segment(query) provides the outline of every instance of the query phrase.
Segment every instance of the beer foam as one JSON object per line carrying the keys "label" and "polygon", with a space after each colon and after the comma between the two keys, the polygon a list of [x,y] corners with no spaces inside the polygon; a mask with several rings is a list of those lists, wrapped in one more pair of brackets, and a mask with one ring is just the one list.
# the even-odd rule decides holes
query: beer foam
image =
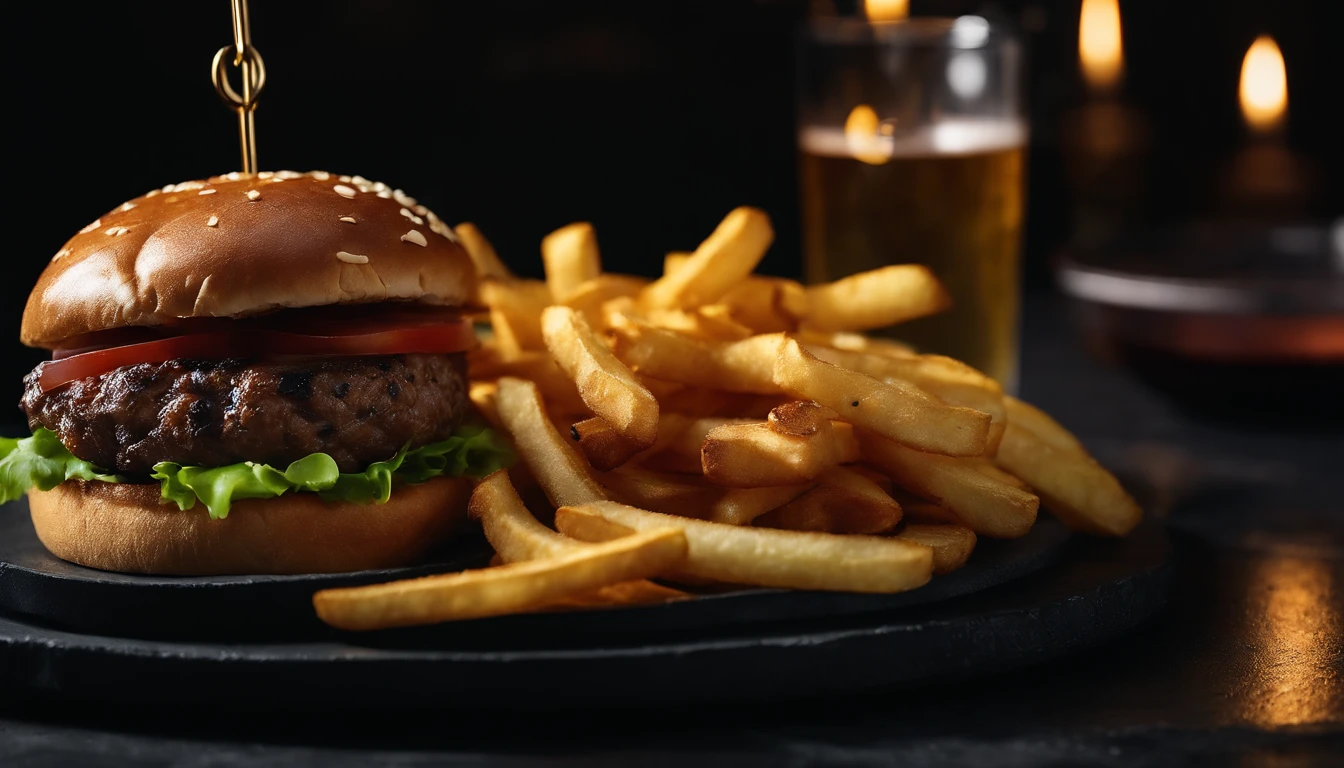
{"label": "beer foam", "polygon": [[1027,143],[1027,128],[1023,122],[1010,120],[982,120],[962,119],[940,121],[923,127],[914,132],[897,136],[874,135],[862,137],[853,142],[846,136],[843,128],[836,126],[810,126],[800,129],[799,147],[810,154],[835,157],[853,157],[859,155],[885,155],[895,158],[975,154],[1022,147]]}

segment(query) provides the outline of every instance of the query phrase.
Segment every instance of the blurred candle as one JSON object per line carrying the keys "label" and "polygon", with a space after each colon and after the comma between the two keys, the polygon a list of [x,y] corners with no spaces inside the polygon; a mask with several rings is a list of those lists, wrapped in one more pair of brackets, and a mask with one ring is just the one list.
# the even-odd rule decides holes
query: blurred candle
{"label": "blurred candle", "polygon": [[1124,103],[1120,93],[1125,71],[1122,22],[1117,0],[1083,0],[1079,17],[1078,59],[1085,87],[1085,96],[1082,106],[1065,114],[1064,148],[1074,203],[1074,239],[1078,244],[1099,245],[1115,235],[1139,206],[1143,177],[1140,160],[1146,143],[1146,124],[1141,115]]}
{"label": "blurred candle", "polygon": [[874,22],[897,21],[907,18],[909,14],[908,0],[864,0],[863,6],[865,15],[867,19]]}
{"label": "blurred candle", "polygon": [[1244,215],[1252,214],[1264,217],[1280,217],[1294,214],[1300,210],[1307,192],[1307,172],[1300,161],[1288,148],[1285,141],[1288,105],[1287,73],[1283,55],[1273,38],[1262,34],[1249,47],[1243,59],[1239,79],[1238,98],[1241,115],[1247,129],[1248,139],[1234,157],[1225,190],[1227,205],[1236,213]]}

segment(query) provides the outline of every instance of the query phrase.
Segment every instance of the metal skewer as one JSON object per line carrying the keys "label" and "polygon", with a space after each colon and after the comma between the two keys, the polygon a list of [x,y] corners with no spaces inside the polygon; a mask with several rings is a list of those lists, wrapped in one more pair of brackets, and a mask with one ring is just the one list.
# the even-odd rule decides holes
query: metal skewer
{"label": "metal skewer", "polygon": [[[251,45],[247,0],[232,0],[233,43],[220,49],[214,56],[212,64],[212,81],[219,96],[238,114],[242,161],[242,171],[248,175],[257,173],[257,158],[254,111],[266,80],[265,66],[259,51]],[[240,69],[242,93],[237,92],[229,82],[227,68],[230,60]]]}

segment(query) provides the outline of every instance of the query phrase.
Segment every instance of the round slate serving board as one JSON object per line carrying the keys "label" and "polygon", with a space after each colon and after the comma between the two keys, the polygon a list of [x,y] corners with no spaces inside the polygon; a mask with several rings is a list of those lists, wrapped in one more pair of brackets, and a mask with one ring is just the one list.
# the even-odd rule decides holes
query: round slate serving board
{"label": "round slate serving board", "polygon": [[[569,647],[565,627],[580,625],[594,614],[564,614],[526,648],[392,647],[373,636],[347,635],[336,641],[233,643],[194,643],[123,639],[53,630],[13,618],[0,618],[0,689],[47,697],[149,705],[202,706],[213,712],[232,705],[271,711],[300,706],[313,710],[414,707],[555,708],[596,704],[644,707],[701,699],[790,698],[965,677],[1035,663],[1118,635],[1153,615],[1165,601],[1170,546],[1160,525],[1148,521],[1124,541],[1073,538],[1053,565],[1006,584],[962,597],[874,613],[840,614],[794,621],[737,623],[716,628],[686,629],[654,638],[615,634]],[[517,631],[496,623],[497,639]]]}
{"label": "round slate serving board", "polygon": [[[39,543],[23,500],[0,509],[0,610],[33,618],[43,624],[73,631],[128,637],[185,640],[282,640],[321,639],[341,636],[318,621],[310,603],[314,591],[332,587],[373,583],[485,565],[490,551],[482,539],[469,537],[433,562],[412,568],[328,575],[189,577],[119,574],[82,567],[54,557]],[[399,647],[527,647],[543,636],[553,643],[584,645],[590,637],[617,634],[634,636],[721,628],[729,625],[802,620],[892,610],[948,600],[1002,584],[1042,568],[1060,553],[1071,534],[1053,518],[1042,518],[1027,536],[1011,541],[981,539],[968,565],[919,589],[893,596],[756,589],[721,591],[674,603],[585,612],[581,614],[539,613],[361,635],[364,641]]]}

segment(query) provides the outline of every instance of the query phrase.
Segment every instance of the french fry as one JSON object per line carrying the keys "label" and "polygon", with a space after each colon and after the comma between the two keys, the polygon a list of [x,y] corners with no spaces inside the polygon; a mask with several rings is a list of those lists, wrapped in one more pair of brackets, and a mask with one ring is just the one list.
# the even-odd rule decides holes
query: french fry
{"label": "french fry", "polygon": [[997,538],[1016,538],[1026,534],[1035,522],[1039,501],[1035,495],[998,481],[981,472],[972,461],[917,451],[873,434],[860,432],[859,439],[864,457],[890,476],[901,487],[949,509],[976,533]]}
{"label": "french fry", "polygon": [[768,216],[759,210],[742,206],[732,211],[681,267],[657,280],[642,292],[639,304],[650,309],[691,308],[713,303],[734,285],[748,276],[763,256],[773,240],[774,234]]}
{"label": "french fry", "polygon": [[1006,396],[1005,403],[1009,419],[1014,423],[1029,430],[1042,440],[1058,448],[1066,450],[1085,450],[1084,446],[1072,433],[1043,411],[1017,398]]}
{"label": "french fry", "polygon": [[649,281],[635,276],[605,273],[585,281],[570,291],[561,303],[582,313],[592,327],[605,329],[607,325],[604,307],[608,306],[617,307],[616,300],[627,299],[629,303],[621,306],[628,311],[634,311],[633,298]]}
{"label": "french fry", "polygon": [[977,537],[971,529],[961,525],[953,524],[931,525],[909,524],[896,534],[896,538],[930,547],[933,553],[933,574],[940,575],[954,571],[965,565],[976,545]]}
{"label": "french fry", "polygon": [[510,481],[508,472],[502,470],[494,473],[478,484],[472,495],[468,508],[469,516],[481,522],[484,534],[502,563],[513,563],[552,557],[583,548],[586,544],[552,530],[541,523],[529,512]]}
{"label": "french fry", "polygon": [[1008,425],[995,460],[1002,467],[1025,480],[1041,497],[1046,508],[1072,528],[1102,535],[1123,536],[1135,527],[1142,519],[1142,510],[1114,476],[1092,458],[1074,438],[1050,419],[1049,440],[1031,428],[1049,417],[1038,411],[1027,412],[1021,403],[1010,400]]}
{"label": "french fry", "polygon": [[501,355],[487,354],[482,347],[481,354],[469,356],[469,369],[473,378],[477,380],[489,380],[509,376],[530,380],[537,384],[550,408],[563,413],[582,413],[587,408],[574,383],[559,367],[548,353],[528,350],[520,353],[515,357],[506,359]]}
{"label": "french fry", "polygon": [[695,310],[663,309],[653,309],[642,313],[642,318],[654,326],[671,330],[699,339],[711,341],[734,341],[743,339],[752,335],[752,330],[733,319],[720,305],[709,305]]}
{"label": "french fry", "polygon": [[890,538],[849,536],[727,525],[649,512],[609,501],[557,509],[556,524],[562,533],[585,540],[607,540],[625,530],[645,531],[675,528],[685,532],[688,552],[676,571],[692,576],[728,583],[751,584],[767,587],[881,593],[902,592],[925,584],[932,574],[932,551],[928,547]]}
{"label": "french fry", "polygon": [[814,479],[827,469],[838,464],[843,456],[830,421],[822,419],[820,428],[806,435],[786,434],[772,429],[768,423],[727,424],[710,431],[701,445],[702,468],[706,478],[716,484],[731,487],[757,487],[799,484]]}
{"label": "french fry", "polygon": [[917,354],[913,348],[903,343],[887,339],[870,337],[864,334],[846,331],[826,332],[800,330],[796,335],[810,351],[815,347],[826,347],[837,350],[853,352],[860,352],[899,358],[910,357]]}
{"label": "french fry", "polygon": [[592,411],[614,427],[625,438],[639,448],[651,446],[657,437],[659,407],[656,399],[593,333],[581,315],[568,307],[552,306],[542,312],[542,324],[545,343],[557,363],[576,383],[580,396]]}
{"label": "french fry", "polygon": [[610,330],[615,355],[641,375],[709,389],[756,394],[778,394],[782,389],[773,380],[774,361],[785,338],[782,334],[758,335],[734,342],[712,342],[699,340],[628,318]]}
{"label": "french fry", "polygon": [[934,525],[947,524],[964,525],[958,516],[947,508],[899,489],[894,489],[890,495],[902,506],[903,520],[908,524],[925,524]]}
{"label": "french fry", "polygon": [[464,222],[452,228],[475,266],[478,277],[483,279],[488,278],[507,280],[515,279],[513,274],[499,258],[493,246],[476,225],[470,222]]}
{"label": "french fry", "polygon": [[491,321],[497,336],[501,334],[500,325],[507,325],[509,335],[515,338],[519,348],[529,350],[544,350],[540,319],[541,311],[552,302],[551,292],[545,283],[534,280],[522,280],[486,279],[481,281],[479,288],[480,299],[491,311]]}
{"label": "french fry", "polygon": [[834,282],[809,286],[799,301],[797,297],[786,298],[786,309],[803,319],[802,328],[819,331],[854,331],[880,328],[940,312],[951,306],[951,299],[934,274],[922,265],[893,265],[850,276]]}
{"label": "french fry", "polygon": [[832,409],[822,406],[814,401],[789,401],[771,409],[767,417],[767,423],[770,429],[780,434],[805,437],[831,427],[830,421],[837,418],[838,414]]}
{"label": "french fry", "polygon": [[563,598],[585,594],[607,586],[660,574],[676,567],[686,557],[687,541],[680,529],[663,527],[542,559],[367,586],[321,590],[312,599],[319,618],[337,628],[354,631],[413,626],[523,612],[540,608]]}
{"label": "french fry", "polygon": [[944,404],[916,387],[896,381],[886,382],[821,361],[809,353],[795,339],[788,339],[780,348],[774,367],[774,382],[791,395],[815,401],[836,411],[841,420],[920,450],[955,456],[976,456],[985,452],[990,422],[990,415],[972,409]]}
{"label": "french fry", "polygon": [[676,271],[688,261],[693,254],[692,252],[670,252],[665,255],[663,263],[663,275],[669,275]]}
{"label": "french fry", "polygon": [[601,475],[599,479],[611,492],[615,499],[623,503],[654,511],[693,517],[705,514],[724,493],[723,489],[692,482],[689,475],[677,475],[640,468],[624,467],[619,470]]}
{"label": "french fry", "polygon": [[732,488],[723,493],[710,508],[708,518],[712,522],[733,525],[749,525],[757,518],[794,500],[816,487],[816,481],[799,485],[749,488]]}
{"label": "french fry", "polygon": [[804,291],[803,286],[795,281],[786,279],[757,276],[753,275],[729,289],[719,300],[717,306],[724,306],[735,320],[750,328],[758,334],[794,331],[798,325],[798,318],[785,309],[786,304],[797,304]]}
{"label": "french fry", "polygon": [[862,475],[842,467],[833,467],[820,475],[818,487],[790,502],[756,519],[755,525],[792,530],[806,530],[845,534],[875,534],[888,532],[896,527],[902,519],[902,508],[875,483]]}
{"label": "french fry", "polygon": [[595,231],[591,224],[583,222],[568,225],[552,232],[543,239],[541,248],[546,281],[554,301],[563,302],[583,283],[597,277],[602,272]]}
{"label": "french fry", "polygon": [[991,455],[1001,437],[1006,420],[1006,409],[1001,385],[973,368],[951,358],[934,355],[893,355],[841,350],[820,345],[807,344],[804,348],[823,361],[888,382],[894,379],[912,384],[948,404],[973,408],[989,415],[991,424],[987,439],[987,452]]}
{"label": "french fry", "polygon": [[493,427],[502,428],[498,413],[496,400],[498,387],[496,383],[488,381],[476,381],[470,383],[468,396],[473,405],[483,418]]}
{"label": "french fry", "polygon": [[573,424],[570,428],[570,435],[591,466],[600,471],[609,471],[621,466],[649,446],[642,446],[629,440],[601,417],[595,416]]}
{"label": "french fry", "polygon": [[534,382],[508,377],[499,379],[496,400],[501,421],[510,435],[522,461],[540,485],[553,506],[607,499],[608,494],[591,475],[584,459],[569,442],[558,433],[546,414],[540,392]]}

